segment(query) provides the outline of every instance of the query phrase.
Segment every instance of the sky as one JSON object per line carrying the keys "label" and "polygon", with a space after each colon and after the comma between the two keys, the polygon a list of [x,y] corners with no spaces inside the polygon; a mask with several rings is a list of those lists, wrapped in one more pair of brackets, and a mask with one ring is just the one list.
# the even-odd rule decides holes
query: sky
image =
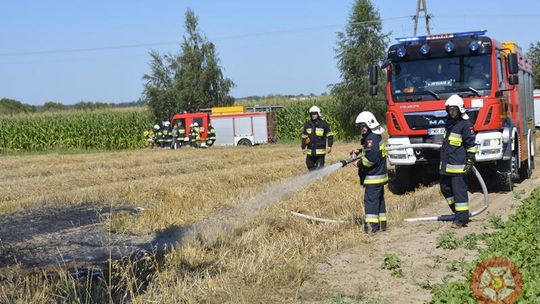
{"label": "sky", "polygon": [[[36,105],[49,101],[71,104],[81,101],[120,102],[135,101],[142,97],[144,82],[141,77],[149,71],[150,51],[178,53],[184,32],[184,15],[187,8],[193,9],[199,19],[199,28],[208,40],[215,44],[226,77],[230,78],[237,84],[230,93],[237,98],[255,95],[263,96],[271,94],[320,94],[328,91],[328,85],[341,81],[335,58],[336,33],[344,30],[353,4],[353,0],[275,0],[269,1],[237,0],[215,1],[201,0],[95,0],[91,1],[73,0],[26,0],[0,1],[0,98],[9,98]],[[489,36],[500,41],[513,40],[525,49],[532,43],[540,40],[540,0],[517,0],[513,2],[494,0],[426,0],[430,19],[431,34],[486,29]],[[416,0],[371,0],[383,19],[383,30],[391,34],[391,43],[395,42],[394,38],[412,36]],[[424,20],[420,19],[418,35],[426,34]]]}

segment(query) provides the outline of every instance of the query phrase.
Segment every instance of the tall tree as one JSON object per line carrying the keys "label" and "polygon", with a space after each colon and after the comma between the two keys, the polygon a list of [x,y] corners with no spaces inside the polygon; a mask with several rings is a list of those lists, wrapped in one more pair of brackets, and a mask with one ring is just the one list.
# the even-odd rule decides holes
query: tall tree
{"label": "tall tree", "polygon": [[[350,135],[354,135],[354,120],[356,115],[365,110],[371,111],[382,121],[386,107],[385,102],[377,101],[368,94],[369,83],[368,70],[369,65],[376,63],[383,59],[386,53],[387,43],[389,34],[383,33],[380,15],[373,5],[370,0],[356,0],[352,8],[345,31],[337,33],[338,45],[336,50],[336,57],[341,77],[341,82],[330,86],[332,94],[338,99],[343,127]],[[383,73],[379,73],[381,86],[384,86]]]}
{"label": "tall tree", "polygon": [[214,44],[203,37],[198,28],[198,19],[193,11],[188,9],[185,15],[185,27],[186,33],[183,37],[180,53],[175,55],[168,53],[163,55],[155,51],[150,51],[151,61],[151,73],[143,76],[145,81],[144,98],[150,108],[158,119],[170,118],[173,114],[182,111],[196,111],[203,108],[219,105],[231,105],[235,100],[229,95],[230,89],[235,86],[232,80],[224,77],[219,61]]}
{"label": "tall tree", "polygon": [[533,70],[534,88],[536,89],[540,89],[540,41],[535,42],[537,43],[531,43],[528,50],[528,55],[532,61],[533,65]]}

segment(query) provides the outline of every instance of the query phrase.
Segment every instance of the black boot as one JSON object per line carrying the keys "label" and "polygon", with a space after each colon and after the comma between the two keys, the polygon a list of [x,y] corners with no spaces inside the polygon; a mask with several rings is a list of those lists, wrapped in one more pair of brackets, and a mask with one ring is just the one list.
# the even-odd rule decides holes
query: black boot
{"label": "black boot", "polygon": [[381,221],[380,224],[380,230],[382,231],[386,231],[387,229],[387,221]]}

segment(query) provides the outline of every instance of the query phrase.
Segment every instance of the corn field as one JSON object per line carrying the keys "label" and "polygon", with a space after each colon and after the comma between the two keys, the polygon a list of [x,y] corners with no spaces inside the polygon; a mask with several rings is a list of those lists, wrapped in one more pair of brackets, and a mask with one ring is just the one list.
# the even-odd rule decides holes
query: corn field
{"label": "corn field", "polygon": [[[129,109],[108,109],[89,111],[67,111],[52,113],[40,113],[11,116],[0,116],[0,152],[19,151],[38,151],[58,149],[87,149],[114,150],[142,148],[145,142],[144,131],[150,129],[154,123],[151,112],[144,108],[131,108]],[[276,131],[279,138],[287,141],[300,140],[304,123],[309,119],[308,110],[314,104],[320,106],[324,118],[330,125],[332,131],[336,134],[335,138],[342,138],[343,130],[339,124],[338,117],[336,113],[336,101],[332,99],[325,100],[313,100],[290,102],[286,104],[284,108],[276,111],[274,115],[277,127]]]}
{"label": "corn field", "polygon": [[333,99],[328,99],[326,100],[311,100],[292,103],[288,103],[285,108],[276,111],[274,116],[276,121],[276,130],[279,138],[287,140],[300,140],[303,126],[309,118],[308,110],[311,106],[316,105],[320,107],[323,118],[325,120],[329,123],[331,129],[335,134],[334,138],[337,139],[343,138],[344,131],[339,122],[337,111],[337,101]]}
{"label": "corn field", "polygon": [[24,150],[28,151],[58,149],[105,149],[109,150],[124,149],[130,149],[144,147],[144,139],[143,132],[152,126],[153,120],[149,111],[145,109],[129,109],[113,110],[109,109],[96,111],[68,111],[56,113],[35,114],[15,116],[0,116],[0,152]]}

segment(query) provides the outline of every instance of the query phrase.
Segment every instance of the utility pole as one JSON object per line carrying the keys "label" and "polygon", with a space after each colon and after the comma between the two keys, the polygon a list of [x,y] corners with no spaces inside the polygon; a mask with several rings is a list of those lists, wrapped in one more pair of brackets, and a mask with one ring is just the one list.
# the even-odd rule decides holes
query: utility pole
{"label": "utility pole", "polygon": [[417,0],[417,2],[416,15],[412,17],[414,22],[414,36],[417,36],[417,31],[419,16],[421,11],[423,12],[426,24],[426,29],[427,35],[430,35],[429,19],[432,17],[428,14],[426,2],[428,0]]}

